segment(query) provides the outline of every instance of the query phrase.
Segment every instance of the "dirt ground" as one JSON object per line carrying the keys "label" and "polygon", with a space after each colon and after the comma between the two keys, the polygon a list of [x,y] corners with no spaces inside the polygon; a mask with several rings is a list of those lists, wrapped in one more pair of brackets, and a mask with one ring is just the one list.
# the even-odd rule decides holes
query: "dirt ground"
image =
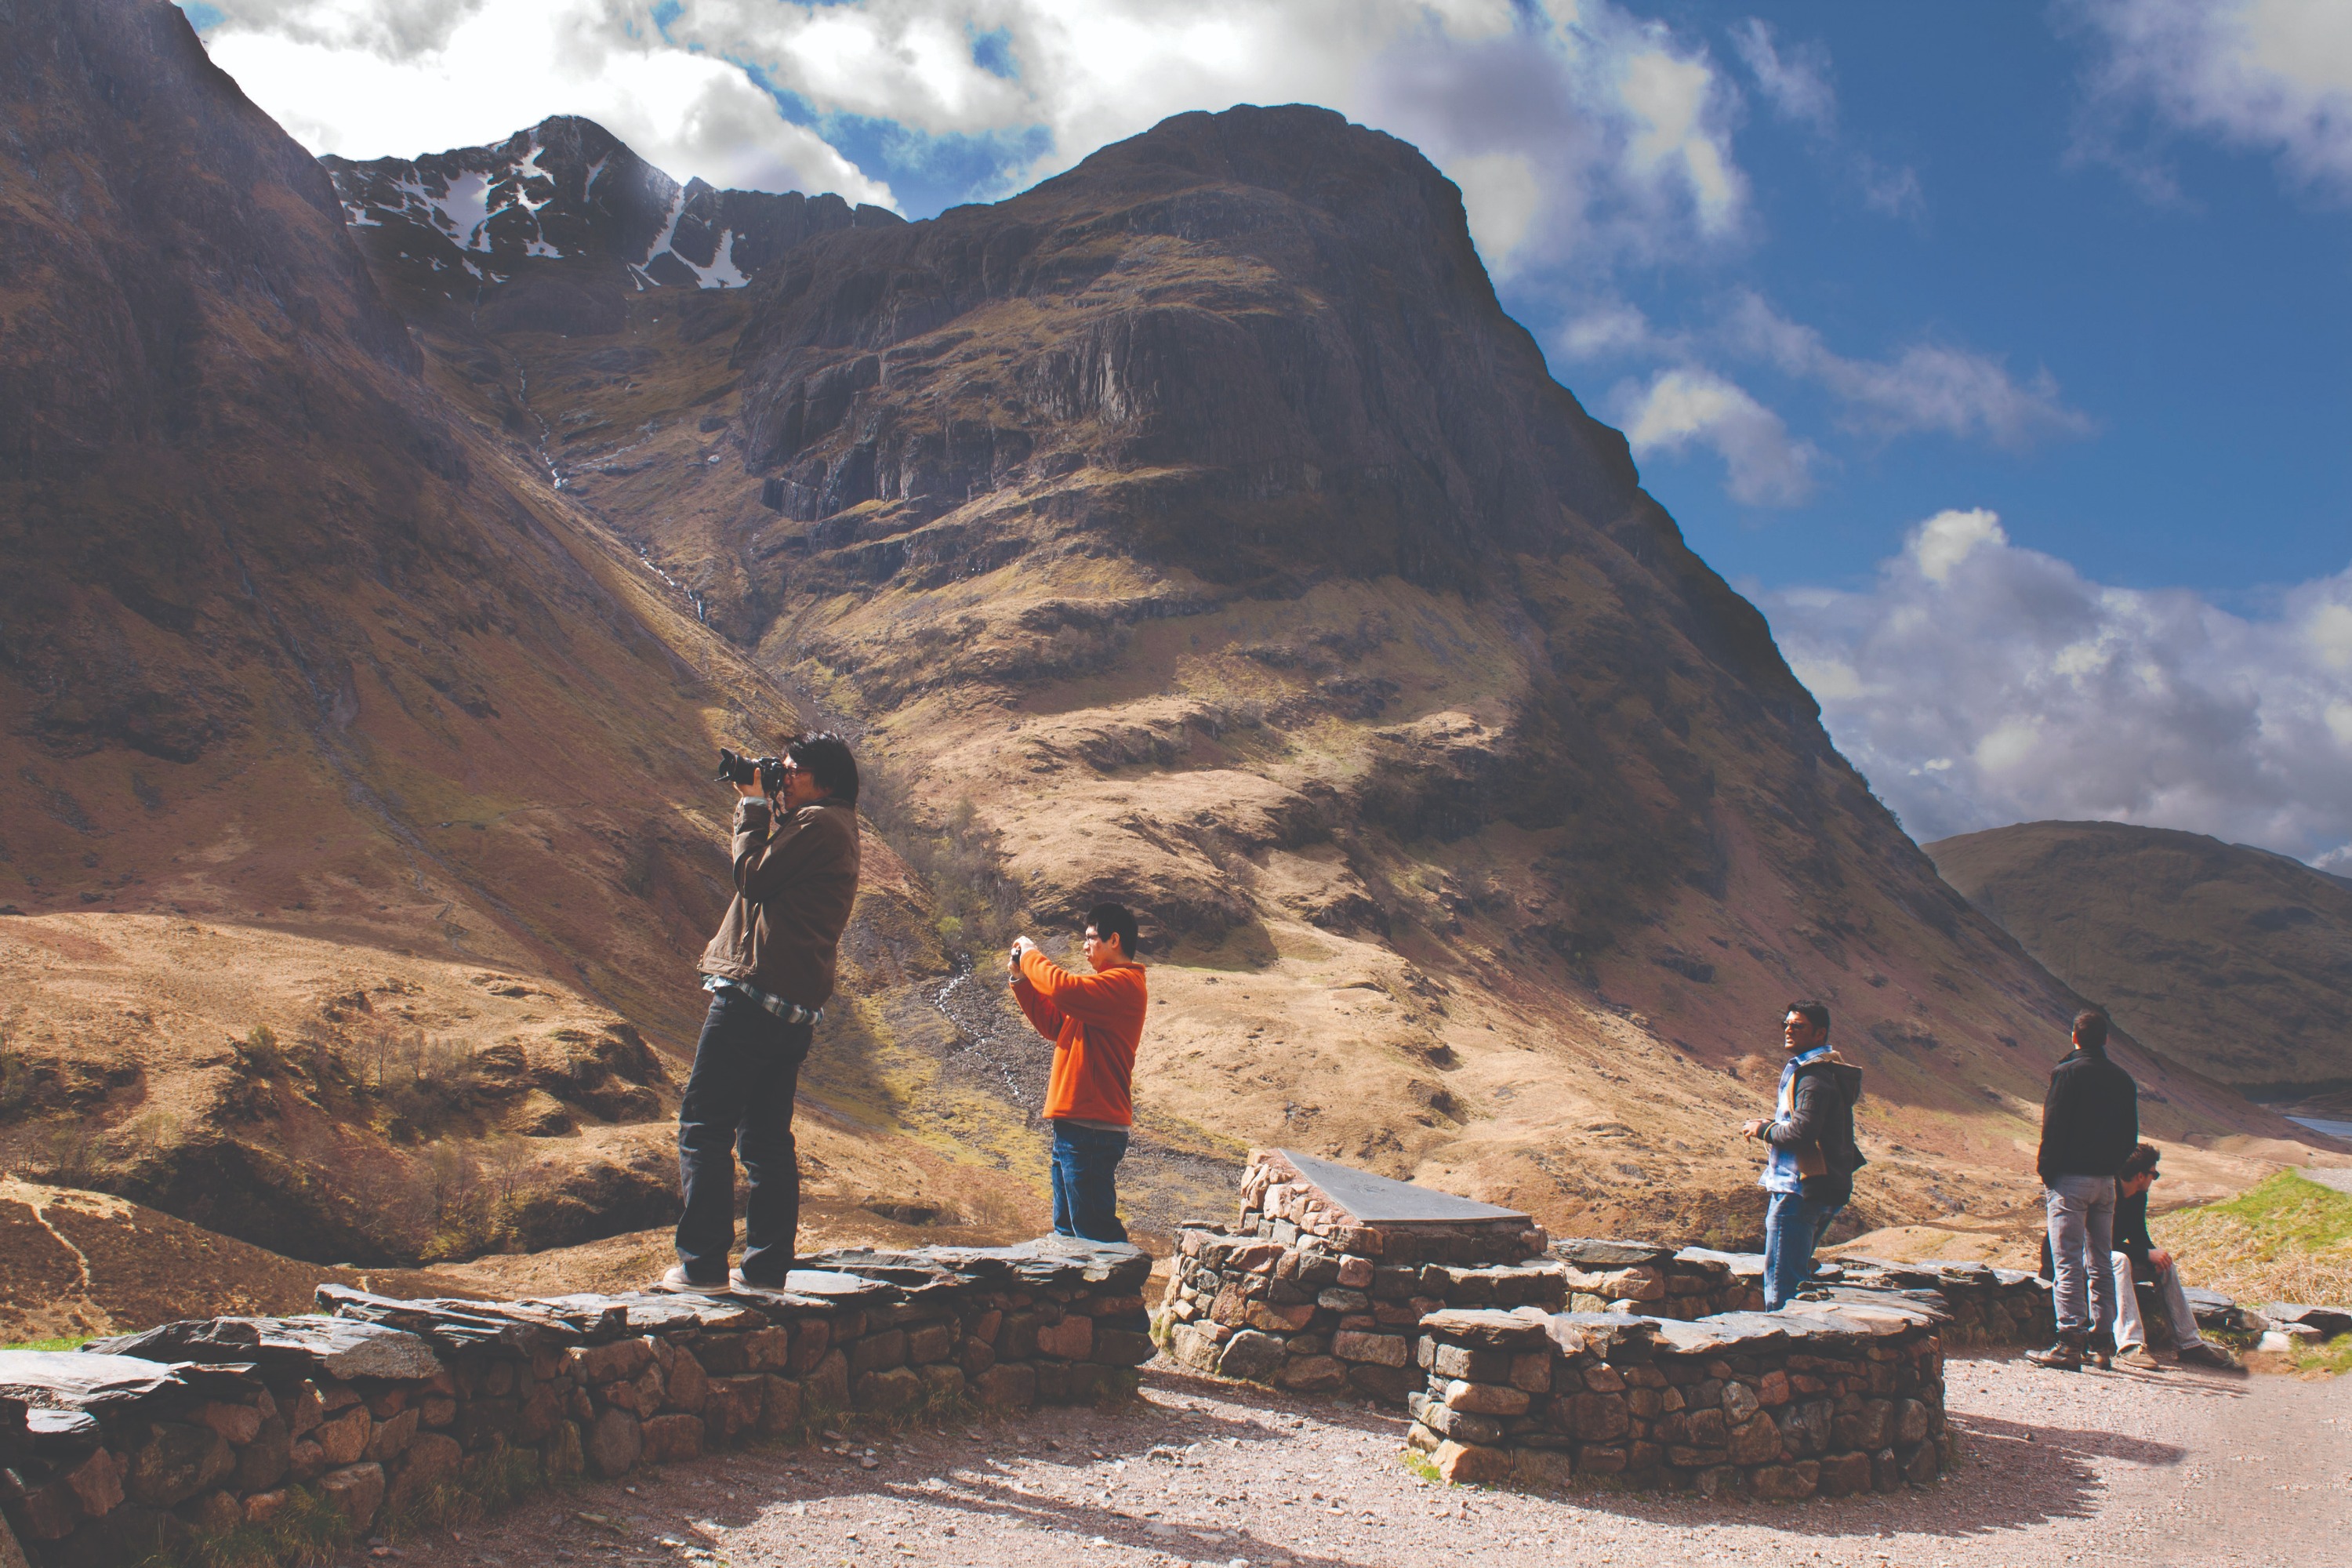
{"label": "dirt ground", "polygon": [[1684,1564],[1792,1562],[1806,1568],[1943,1568],[2059,1563],[2329,1568],[2352,1561],[2352,1383],[2189,1372],[2057,1374],[2008,1355],[1952,1360],[1948,1389],[1963,1458],[1948,1479],[1917,1493],[1785,1505],[1591,1493],[1542,1497],[1449,1487],[1415,1477],[1402,1463],[1401,1419],[1147,1368],[1143,1402],[1122,1411],[1043,1411],[1028,1419],[717,1457],[529,1504],[488,1525],[354,1552],[352,1563],[398,1558],[405,1568],[535,1568],[541,1564],[858,1565],[889,1563],[1383,1568],[1396,1564]]}

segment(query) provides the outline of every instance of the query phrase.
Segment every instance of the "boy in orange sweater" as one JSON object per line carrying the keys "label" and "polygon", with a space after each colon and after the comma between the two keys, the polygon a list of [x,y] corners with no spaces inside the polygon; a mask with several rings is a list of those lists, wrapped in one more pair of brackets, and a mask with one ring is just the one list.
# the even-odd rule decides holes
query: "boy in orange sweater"
{"label": "boy in orange sweater", "polygon": [[1016,939],[1011,955],[1013,995],[1038,1032],[1056,1044],[1043,1115],[1054,1129],[1051,1176],[1055,1234],[1124,1244],[1129,1237],[1117,1214],[1115,1172],[1128,1147],[1132,1118],[1131,1080],[1135,1056],[1148,1005],[1144,971],[1132,958],[1137,938],[1137,918],[1122,905],[1104,901],[1087,912],[1082,949],[1094,973],[1077,975],[1051,962],[1026,935]]}

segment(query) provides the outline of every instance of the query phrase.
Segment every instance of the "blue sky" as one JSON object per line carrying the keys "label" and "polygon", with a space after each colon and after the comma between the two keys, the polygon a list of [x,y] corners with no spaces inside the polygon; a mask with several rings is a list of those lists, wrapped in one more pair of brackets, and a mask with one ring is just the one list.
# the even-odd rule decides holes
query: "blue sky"
{"label": "blue sky", "polygon": [[1703,555],[1761,605],[1842,746],[1919,837],[2039,816],[2105,817],[2183,826],[2352,867],[2352,10],[2336,0],[2083,0],[1955,6],[1734,5],[1710,0],[223,0],[189,7],[215,58],[313,150],[368,157],[488,142],[555,111],[594,116],[674,174],[762,188],[834,189],[918,216],[1013,192],[1171,112],[1248,101],[1318,101],[1412,141],[1457,181],[1500,293],[1586,405],[1632,437],[1646,479]]}

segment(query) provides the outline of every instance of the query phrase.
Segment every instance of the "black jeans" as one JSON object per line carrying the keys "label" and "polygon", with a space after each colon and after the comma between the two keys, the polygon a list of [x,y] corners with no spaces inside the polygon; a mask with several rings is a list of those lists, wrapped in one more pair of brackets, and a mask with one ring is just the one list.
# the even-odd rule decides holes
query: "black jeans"
{"label": "black jeans", "polygon": [[739,1148],[749,1186],[742,1271],[751,1283],[781,1288],[794,1261],[800,1183],[792,1123],[798,1073],[812,1044],[812,1026],[788,1024],[737,991],[713,993],[681,1105],[678,1141],[684,1209],[676,1232],[676,1249],[690,1280],[705,1284],[725,1284],[733,1231],[735,1156]]}

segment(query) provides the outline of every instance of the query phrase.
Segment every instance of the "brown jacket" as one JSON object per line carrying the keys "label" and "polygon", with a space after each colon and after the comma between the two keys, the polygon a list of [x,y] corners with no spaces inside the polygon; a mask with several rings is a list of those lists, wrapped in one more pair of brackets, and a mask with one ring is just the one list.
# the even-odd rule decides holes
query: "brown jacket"
{"label": "brown jacket", "polygon": [[850,915],[859,876],[859,836],[855,808],[832,798],[801,808],[771,829],[771,806],[765,799],[739,800],[734,823],[732,864],[736,895],[699,964],[700,973],[740,981],[807,1008],[822,1007],[834,990],[837,942]]}

